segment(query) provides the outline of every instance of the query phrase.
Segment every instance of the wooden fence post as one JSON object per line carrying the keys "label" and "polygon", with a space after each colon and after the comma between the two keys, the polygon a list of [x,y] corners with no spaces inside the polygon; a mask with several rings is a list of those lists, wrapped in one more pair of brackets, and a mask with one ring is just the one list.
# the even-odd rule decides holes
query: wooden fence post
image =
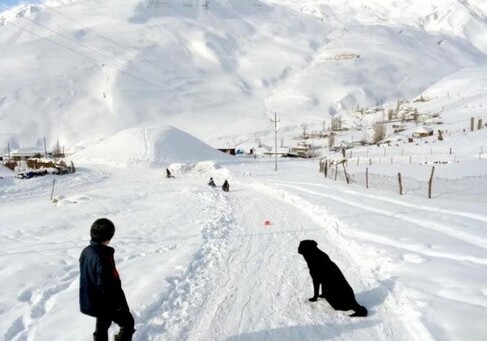
{"label": "wooden fence post", "polygon": [[471,117],[471,128],[470,126],[471,129],[469,130],[473,132],[474,130],[474,124],[475,118],[473,117]]}
{"label": "wooden fence post", "polygon": [[432,168],[432,170],[429,182],[428,189],[428,197],[430,200],[431,196],[432,188],[432,183],[435,167],[434,165]]}
{"label": "wooden fence post", "polygon": [[348,175],[346,171],[345,162],[342,163],[345,175],[345,177],[348,185],[350,182]]}
{"label": "wooden fence post", "polygon": [[335,177],[334,179],[336,182],[337,178],[337,174],[338,162],[336,162],[335,165]]}
{"label": "wooden fence post", "polygon": [[325,160],[324,170],[324,174],[325,178],[327,178],[328,168],[328,160]]}
{"label": "wooden fence post", "polygon": [[368,167],[366,167],[366,188],[368,189],[369,188],[368,175]]}
{"label": "wooden fence post", "polygon": [[399,171],[398,175],[399,189],[399,194],[402,195],[403,193],[402,181],[401,177],[401,173]]}
{"label": "wooden fence post", "polygon": [[51,202],[53,200],[53,196],[55,185],[55,179],[53,179],[52,189],[50,198]]}

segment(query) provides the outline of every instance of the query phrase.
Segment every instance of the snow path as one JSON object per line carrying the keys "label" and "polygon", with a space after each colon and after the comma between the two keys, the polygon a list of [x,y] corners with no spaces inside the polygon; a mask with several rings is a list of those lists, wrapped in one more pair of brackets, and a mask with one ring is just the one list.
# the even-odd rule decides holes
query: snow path
{"label": "snow path", "polygon": [[[276,191],[265,186],[243,186],[228,193],[214,192],[210,199],[214,204],[213,218],[204,230],[204,245],[195,257],[184,279],[175,285],[160,309],[151,311],[152,317],[147,326],[138,327],[137,340],[297,340],[347,339],[362,340],[393,340],[433,339],[418,319],[417,314],[392,278],[381,278],[377,273],[358,265],[346,252],[346,242],[337,235],[334,229],[336,222],[331,218],[314,214],[302,209],[299,202],[293,204],[276,195]],[[370,316],[364,319],[349,318],[345,313],[333,311],[324,300],[313,304],[307,300],[312,294],[312,286],[305,262],[297,252],[297,247],[301,239],[315,239],[340,267],[355,290],[359,301],[369,308]],[[271,220],[272,226],[264,227],[264,220]],[[323,212],[323,206],[316,211]]]}
{"label": "snow path", "polygon": [[[387,274],[407,287],[405,291],[421,316],[428,315],[434,311],[437,316],[435,320],[428,321],[426,326],[429,331],[437,334],[440,329],[445,327],[440,321],[445,320],[453,321],[444,329],[454,332],[468,327],[474,340],[483,333],[483,321],[485,316],[482,312],[487,308],[487,300],[475,297],[474,293],[478,292],[477,277],[484,273],[487,262],[485,255],[487,244],[482,232],[487,217],[477,212],[466,213],[455,210],[441,210],[441,203],[435,202],[438,207],[429,207],[427,199],[417,199],[413,197],[398,199],[383,197],[374,191],[372,196],[361,188],[339,184],[333,181],[325,181],[321,184],[298,181],[273,181],[271,185],[276,187],[276,193],[281,193],[287,202],[299,202],[303,207],[312,203],[326,207],[340,223],[336,231],[342,238],[359,246],[353,249],[362,253],[363,259],[357,261],[365,266],[375,259],[377,266],[376,271],[382,275]],[[458,311],[470,312],[458,319]],[[452,339],[445,331],[444,339]],[[443,285],[448,285],[448,290],[441,289]],[[462,276],[451,277],[456,273]],[[411,279],[421,277],[420,281]],[[448,310],[452,305],[457,308]],[[310,207],[308,211],[316,210]]]}
{"label": "snow path", "polygon": [[[450,239],[454,239],[482,249],[487,249],[487,240],[481,237],[472,226],[481,226],[487,219],[487,215],[474,214],[417,205],[376,195],[367,195],[362,192],[350,190],[341,191],[339,196],[330,191],[326,185],[321,185],[299,182],[292,184],[288,182],[280,182],[279,186],[299,192],[345,204],[350,208],[384,216],[386,218],[393,218],[398,224],[408,228],[413,228],[438,232]],[[443,253],[433,250],[424,250],[429,255],[454,259],[467,260],[483,265],[487,265],[487,259],[468,255],[462,253],[454,254]],[[354,230],[354,233],[362,234],[365,239],[372,238],[387,243],[395,244],[399,247],[408,248],[407,244],[392,241],[386,242],[387,238],[381,237],[376,234],[367,234],[367,232]],[[440,213],[446,217],[439,221],[437,213]],[[398,214],[398,207],[402,207],[402,213]],[[428,212],[433,212],[430,218]]]}
{"label": "snow path", "polygon": [[[457,226],[453,227],[448,224],[431,220],[425,220],[422,214],[419,218],[416,216],[411,216],[407,211],[403,214],[398,214],[387,205],[402,206],[408,209],[426,211],[433,211],[436,213],[440,213],[455,217],[467,218],[481,222],[487,222],[487,216],[458,212],[451,210],[443,210],[435,208],[418,206],[396,200],[392,200],[388,198],[382,198],[357,192],[348,191],[348,193],[354,196],[355,198],[360,197],[360,201],[356,199],[352,201],[348,198],[338,197],[332,194],[328,194],[311,190],[303,189],[302,186],[305,185],[321,188],[327,187],[314,184],[298,182],[294,185],[282,184],[283,187],[323,197],[344,203],[352,207],[364,210],[397,219],[405,223],[415,224],[427,229],[431,229],[442,233],[446,233],[457,239],[483,248],[487,248],[487,240],[472,233],[463,232],[458,230]],[[371,201],[375,202],[375,205],[371,205]],[[347,191],[342,192],[347,194]]]}
{"label": "snow path", "polygon": [[[47,177],[3,187],[0,197],[5,199],[1,213],[0,256],[5,265],[0,271],[1,301],[3,308],[0,321],[7,340],[65,340],[57,331],[60,323],[73,333],[72,341],[87,340],[94,326],[94,320],[78,312],[78,256],[88,241],[88,228],[95,217],[108,216],[117,224],[117,233],[112,244],[116,250],[116,261],[137,325],[133,341],[162,340],[410,340],[454,340],[459,331],[470,340],[483,340],[486,300],[484,283],[487,246],[482,230],[487,217],[477,206],[463,212],[454,205],[447,206],[440,197],[432,201],[412,195],[387,197],[383,192],[326,180],[306,163],[283,163],[279,175],[259,165],[255,174],[252,165],[231,165],[227,168],[213,168],[209,165],[175,170],[176,179],[165,179],[164,169],[128,170],[97,165],[93,170],[81,167],[74,177],[57,177],[55,195],[62,197],[54,206],[48,199],[53,179]],[[335,312],[324,300],[311,304],[312,286],[305,261],[297,252],[299,240],[314,238],[338,265],[356,292],[357,300],[370,310],[368,318],[349,318],[344,312]],[[229,177],[231,185],[230,194],[205,186],[210,173],[218,183]],[[264,220],[272,221],[272,226],[264,226]],[[111,335],[119,328],[112,326]],[[299,172],[293,168],[306,166]]]}

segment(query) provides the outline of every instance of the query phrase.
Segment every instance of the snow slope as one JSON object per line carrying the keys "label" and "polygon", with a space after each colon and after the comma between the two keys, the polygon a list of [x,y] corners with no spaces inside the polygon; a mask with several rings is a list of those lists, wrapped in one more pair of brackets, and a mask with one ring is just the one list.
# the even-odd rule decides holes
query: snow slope
{"label": "snow slope", "polygon": [[[160,340],[487,340],[487,217],[485,209],[487,195],[486,128],[470,132],[470,118],[486,120],[486,3],[482,0],[370,1],[314,0],[208,0],[67,0],[23,5],[0,14],[0,145],[13,147],[38,145],[44,136],[72,148],[77,173],[64,176],[45,176],[22,181],[6,169],[0,169],[0,340],[89,340],[95,321],[78,311],[78,256],[89,240],[89,226],[98,217],[112,218],[118,228],[113,241],[116,261],[136,324],[135,341]],[[355,107],[394,107],[398,99],[406,99],[412,109],[441,114],[444,141],[435,136],[406,143],[416,125],[410,124],[404,132],[389,136],[391,145],[359,147],[346,151],[351,184],[346,186],[341,170],[336,179],[318,174],[318,160],[279,160],[279,170],[274,172],[274,159],[231,158],[207,145],[274,144],[274,112],[279,112],[279,138],[286,144],[306,127],[319,128],[336,114],[353,121]],[[370,317],[354,319],[332,309],[325,301],[309,303],[312,287],[306,264],[296,250],[301,239],[315,239],[343,271],[361,303],[369,309]],[[209,176],[219,185],[229,179],[230,194],[206,186]],[[427,184],[434,165],[433,199],[427,199]],[[360,131],[341,132],[338,139],[354,139]],[[405,193],[398,195],[397,174],[401,171]],[[328,159],[341,159],[341,154],[323,150]],[[176,178],[165,179],[164,168],[170,168]],[[365,189],[365,170],[369,176],[369,190]]]}
{"label": "snow slope", "polygon": [[[110,217],[118,227],[112,243],[124,287],[137,324],[135,340],[319,340],[332,338],[339,340],[483,340],[487,335],[484,322],[487,312],[485,267],[487,258],[485,200],[485,185],[458,198],[450,182],[443,183],[450,189],[450,197],[440,195],[428,200],[423,193],[407,193],[403,196],[388,190],[380,189],[372,178],[368,192],[361,183],[348,185],[325,178],[317,170],[317,160],[280,161],[278,172],[273,171],[273,163],[258,159],[237,163],[199,163],[183,168],[174,179],[167,179],[157,167],[132,169],[89,163],[78,165],[75,175],[56,178],[55,204],[49,201],[52,177],[23,180],[8,178],[0,180],[0,218],[3,226],[0,231],[1,325],[4,340],[65,340],[66,335],[59,333],[59,325],[69,332],[71,340],[84,340],[90,337],[95,320],[78,313],[78,255],[88,242],[90,222],[101,216]],[[358,301],[369,309],[370,317],[351,319],[342,312],[334,312],[325,301],[308,303],[313,288],[305,263],[296,250],[301,239],[315,239],[340,267],[356,292]],[[231,186],[229,194],[205,185],[211,175],[218,185],[228,178]],[[485,160],[478,160],[471,165],[481,179],[487,179]],[[438,165],[438,174],[443,173],[443,165]],[[473,186],[479,179],[470,178]]]}
{"label": "snow slope", "polygon": [[310,124],[320,124],[336,113],[346,114],[352,109],[380,104],[393,104],[400,98],[412,99],[442,79],[460,76],[464,68],[475,68],[485,75],[486,45],[485,3],[479,0],[367,1],[308,0],[299,2],[284,0],[197,0],[109,0],[101,2],[90,0],[69,0],[19,6],[11,10],[1,9],[0,46],[2,52],[1,77],[10,81],[0,83],[0,145],[27,146],[38,145],[44,136],[53,144],[58,140],[66,147],[97,140],[134,127],[169,125],[177,127],[215,146],[225,143],[219,137],[254,133],[272,129],[269,119],[278,111],[282,128]]}

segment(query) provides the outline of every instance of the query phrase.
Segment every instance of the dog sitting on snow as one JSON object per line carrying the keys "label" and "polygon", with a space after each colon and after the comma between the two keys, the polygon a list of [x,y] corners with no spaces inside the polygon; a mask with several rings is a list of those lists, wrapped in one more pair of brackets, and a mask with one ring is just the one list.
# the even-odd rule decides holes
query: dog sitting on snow
{"label": "dog sitting on snow", "polygon": [[[342,273],[336,264],[331,261],[327,254],[320,250],[317,246],[317,242],[313,240],[301,240],[298,250],[298,253],[302,255],[307,263],[313,283],[314,291],[314,296],[308,300],[312,302],[317,301],[318,297],[325,298],[334,309],[343,311],[352,310],[356,312],[350,316],[358,316],[363,317],[367,316],[367,309],[357,303],[353,290],[346,280]],[[321,284],[321,295],[319,295],[319,290]]]}

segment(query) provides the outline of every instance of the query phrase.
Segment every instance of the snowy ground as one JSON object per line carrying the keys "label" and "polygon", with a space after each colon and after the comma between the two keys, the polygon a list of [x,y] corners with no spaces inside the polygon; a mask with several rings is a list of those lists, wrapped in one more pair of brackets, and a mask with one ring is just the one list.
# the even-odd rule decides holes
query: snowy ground
{"label": "snowy ground", "polygon": [[[200,163],[193,166],[172,168],[176,179],[166,179],[162,168],[118,168],[100,164],[79,164],[77,174],[56,178],[55,205],[49,200],[53,176],[20,181],[4,176],[0,183],[0,251],[0,325],[3,340],[67,340],[88,340],[95,321],[78,312],[78,256],[89,240],[89,227],[93,220],[103,216],[112,219],[118,228],[112,243],[116,250],[116,260],[129,303],[136,319],[136,340],[484,340],[487,336],[485,321],[487,314],[487,240],[486,187],[457,201],[439,196],[429,200],[424,195],[410,193],[400,196],[392,191],[372,188],[367,191],[363,185],[325,179],[318,171],[318,160],[280,161],[277,173],[271,160],[256,160],[221,163]],[[340,267],[356,292],[358,300],[370,310],[368,318],[349,318],[345,313],[333,311],[325,301],[311,303],[307,300],[312,294],[312,285],[304,260],[297,252],[299,240],[314,238]],[[211,175],[219,185],[227,178],[232,186],[229,194],[209,187],[205,184]],[[486,160],[478,160],[474,167],[480,174],[473,181],[487,178]],[[264,227],[265,219],[273,224]]]}
{"label": "snowy ground", "polygon": [[[95,321],[78,310],[78,256],[89,241],[89,226],[100,216],[113,220],[118,228],[112,244],[126,294],[137,324],[136,341],[179,340],[487,340],[487,168],[485,116],[487,85],[485,0],[304,1],[178,0],[60,0],[47,3],[52,6],[26,5],[13,10],[0,7],[0,78],[10,80],[0,83],[0,146],[10,148],[39,146],[45,136],[50,146],[56,141],[75,151],[76,174],[16,180],[6,168],[0,168],[0,340],[90,340]],[[274,145],[273,112],[278,113],[280,145],[292,146],[305,127],[308,131],[329,129],[332,116],[339,113],[350,124],[348,132],[340,132],[336,142],[362,139],[377,118],[374,114],[359,125],[354,110],[382,105],[386,112],[405,98],[407,107],[441,115],[433,137],[405,144],[418,125],[410,122],[403,133],[392,135],[392,121],[387,128],[391,145],[347,150],[350,185],[345,184],[342,174],[326,179],[319,172],[318,160],[281,160],[276,173],[271,159],[230,158],[205,145],[202,140],[215,146]],[[314,238],[338,265],[356,292],[358,301],[370,309],[368,318],[349,318],[345,313],[333,311],[325,301],[309,303],[313,288],[304,260],[296,251],[300,240]],[[229,194],[205,185],[211,175],[219,185],[228,178],[232,188]],[[484,128],[470,133],[470,118],[484,121]],[[435,165],[432,199],[427,199],[427,182]],[[397,172],[402,172],[404,196],[398,195]],[[164,170],[168,165],[177,178],[166,180]],[[322,149],[322,155],[336,160],[339,156]],[[438,142],[437,130],[443,129],[446,141]],[[369,190],[363,183],[368,170]],[[54,201],[50,199],[54,179]]]}

